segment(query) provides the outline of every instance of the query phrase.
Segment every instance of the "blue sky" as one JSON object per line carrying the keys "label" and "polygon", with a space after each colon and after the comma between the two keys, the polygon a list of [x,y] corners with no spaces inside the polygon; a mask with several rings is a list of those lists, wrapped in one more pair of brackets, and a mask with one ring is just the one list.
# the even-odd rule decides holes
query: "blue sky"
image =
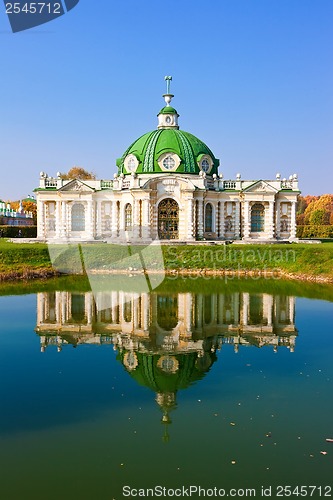
{"label": "blue sky", "polygon": [[172,75],[173,104],[180,114],[180,127],[205,141],[221,161],[220,171],[227,178],[234,178],[239,171],[244,179],[273,179],[278,171],[285,177],[298,172],[302,194],[321,194],[333,191],[333,125],[333,2],[328,0],[156,0],[80,0],[78,6],[57,20],[28,31],[12,34],[4,9],[0,3],[0,102],[0,162],[1,168],[0,199],[15,199],[24,197],[38,185],[40,170],[54,176],[57,171],[65,172],[77,164],[105,179],[113,178],[116,160],[132,141],[157,125],[156,115],[163,105],[162,95],[165,91],[164,75]]}

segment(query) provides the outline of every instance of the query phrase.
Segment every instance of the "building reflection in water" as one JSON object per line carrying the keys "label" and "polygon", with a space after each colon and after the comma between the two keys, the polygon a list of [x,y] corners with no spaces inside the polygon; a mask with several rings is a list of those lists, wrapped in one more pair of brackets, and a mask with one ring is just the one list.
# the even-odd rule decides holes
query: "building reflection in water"
{"label": "building reflection in water", "polygon": [[294,352],[297,333],[295,325],[295,298],[291,296],[274,296],[267,294],[251,294],[244,292],[205,294],[182,293],[168,294],[151,293],[133,294],[120,291],[100,292],[93,296],[92,292],[76,293],[59,291],[37,293],[37,332],[40,337],[42,353],[49,345],[55,345],[60,352],[64,345],[97,344],[112,344],[118,353],[118,357],[129,374],[140,384],[151,388],[156,394],[156,400],[163,412],[162,422],[170,423],[170,412],[176,405],[176,393],[203,377],[217,359],[216,352],[225,344],[232,345],[235,353],[243,346],[253,345],[258,347],[271,346],[276,353],[280,346]]}

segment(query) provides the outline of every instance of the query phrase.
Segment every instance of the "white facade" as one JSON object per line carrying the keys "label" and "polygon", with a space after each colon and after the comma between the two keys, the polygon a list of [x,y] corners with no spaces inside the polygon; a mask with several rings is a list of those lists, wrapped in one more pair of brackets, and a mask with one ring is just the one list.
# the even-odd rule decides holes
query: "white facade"
{"label": "white facade", "polygon": [[113,181],[79,180],[70,181],[41,175],[39,188],[36,192],[37,196],[38,224],[38,239],[46,241],[80,241],[103,240],[111,242],[134,241],[146,242],[156,238],[181,241],[210,240],[294,240],[296,236],[296,205],[299,192],[297,176],[292,176],[289,180],[277,178],[273,180],[264,181],[226,180],[217,176],[211,177],[205,174],[193,175],[162,174],[146,174],[126,176],[116,174]]}

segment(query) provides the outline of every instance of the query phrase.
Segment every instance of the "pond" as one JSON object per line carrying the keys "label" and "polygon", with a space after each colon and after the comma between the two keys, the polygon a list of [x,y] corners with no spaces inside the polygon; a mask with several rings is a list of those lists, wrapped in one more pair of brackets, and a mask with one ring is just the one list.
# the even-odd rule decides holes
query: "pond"
{"label": "pond", "polygon": [[149,293],[136,287],[109,286],[109,278],[101,276],[93,292],[85,279],[61,279],[25,287],[2,287],[0,301],[0,396],[1,400],[0,437],[1,497],[5,499],[114,499],[144,497],[157,498],[163,495],[199,498],[206,496],[287,497],[290,485],[299,496],[332,497],[333,443],[333,373],[332,288],[268,280],[264,282],[215,280],[168,279],[157,289]]}

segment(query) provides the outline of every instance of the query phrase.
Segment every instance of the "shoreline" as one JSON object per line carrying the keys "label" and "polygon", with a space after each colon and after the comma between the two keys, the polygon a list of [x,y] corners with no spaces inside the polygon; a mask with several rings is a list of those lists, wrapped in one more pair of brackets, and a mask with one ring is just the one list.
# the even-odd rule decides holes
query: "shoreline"
{"label": "shoreline", "polygon": [[231,280],[234,279],[251,279],[255,280],[263,278],[269,280],[278,280],[282,279],[302,282],[303,281],[317,283],[333,284],[333,278],[327,276],[323,276],[293,273],[282,270],[277,268],[272,270],[234,269],[213,269],[205,268],[199,269],[177,268],[172,269],[143,271],[124,269],[104,270],[93,269],[86,273],[75,274],[67,273],[62,273],[53,269],[32,269],[24,269],[22,272],[12,271],[0,273],[0,283],[15,282],[23,281],[27,282],[40,279],[45,280],[56,277],[71,276],[84,276],[88,274],[97,275],[125,275],[129,276],[154,274],[158,275],[163,274],[175,279],[179,277],[199,278],[210,277],[226,277]]}

